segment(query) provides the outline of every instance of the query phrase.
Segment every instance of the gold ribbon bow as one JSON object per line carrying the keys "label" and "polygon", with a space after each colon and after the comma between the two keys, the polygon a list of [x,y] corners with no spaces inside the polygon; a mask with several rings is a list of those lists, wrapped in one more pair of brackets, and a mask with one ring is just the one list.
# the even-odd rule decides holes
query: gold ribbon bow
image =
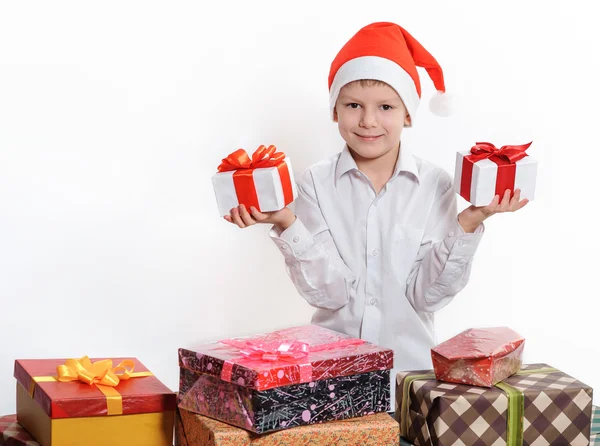
{"label": "gold ribbon bow", "polygon": [[47,382],[51,381],[68,382],[79,381],[91,385],[95,385],[105,396],[107,400],[107,415],[119,415],[123,413],[122,404],[122,397],[119,392],[115,389],[121,381],[139,377],[153,376],[153,372],[134,372],[134,360],[124,360],[115,367],[112,367],[113,361],[110,359],[102,360],[92,363],[87,355],[79,359],[69,359],[62,365],[57,366],[57,377],[50,376],[34,377],[30,391],[32,397],[34,388],[36,382]]}

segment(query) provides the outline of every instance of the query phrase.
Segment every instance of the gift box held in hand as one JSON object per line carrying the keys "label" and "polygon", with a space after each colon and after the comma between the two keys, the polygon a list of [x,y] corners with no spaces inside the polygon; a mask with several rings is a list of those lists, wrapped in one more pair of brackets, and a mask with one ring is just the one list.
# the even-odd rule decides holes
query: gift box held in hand
{"label": "gift box held in hand", "polygon": [[179,409],[176,424],[175,434],[177,446],[288,446],[311,445],[362,446],[396,446],[400,443],[398,423],[387,413],[380,413],[352,419],[301,426],[291,429],[259,435],[240,428],[229,425],[210,418],[195,414],[187,410]]}
{"label": "gift box held in hand", "polygon": [[431,349],[431,355],[436,378],[442,381],[486,387],[490,387],[519,371],[522,363],[522,356],[525,339],[509,328],[503,327],[465,330],[461,333]]}
{"label": "gift box held in hand", "polygon": [[516,189],[521,189],[521,199],[533,200],[534,196],[537,170],[537,161],[527,155],[526,151],[532,143],[513,146],[504,146],[498,149],[492,144],[485,142],[479,142],[468,151],[457,152],[455,175],[455,189],[458,194],[475,206],[486,206],[491,203],[495,195],[499,195],[501,200],[507,189],[511,190],[511,197]]}
{"label": "gift box held in hand", "polygon": [[188,349],[179,349],[180,377],[179,408],[199,413],[257,433],[261,433],[303,425],[361,416],[389,410],[390,404],[389,374],[393,364],[393,351],[314,325],[309,325],[281,330],[248,338],[225,340]]}
{"label": "gift box held in hand", "polygon": [[290,160],[283,152],[276,152],[276,148],[272,145],[268,147],[261,145],[250,158],[244,149],[239,149],[223,159],[217,173],[211,177],[219,211],[221,216],[229,215],[230,210],[243,203],[249,212],[251,206],[262,212],[270,212],[280,210],[292,202],[297,196],[297,191]]}
{"label": "gift box held in hand", "polygon": [[526,365],[516,374],[488,389],[466,385],[445,383],[436,379],[432,371],[399,372],[397,378],[395,416],[400,423],[401,436],[417,446],[431,446],[470,445],[493,446],[501,444],[511,446],[523,445],[584,446],[589,444],[593,393],[590,387],[562,372],[545,364]]}
{"label": "gift box held in hand", "polygon": [[68,359],[16,360],[15,365],[15,377],[17,381],[17,417],[20,424],[43,446],[69,446],[82,445],[91,446],[120,445],[161,446],[172,445],[174,416],[176,405],[176,396],[136,359],[117,359],[118,365],[114,368],[111,360],[104,359],[93,362],[86,356],[78,360]]}

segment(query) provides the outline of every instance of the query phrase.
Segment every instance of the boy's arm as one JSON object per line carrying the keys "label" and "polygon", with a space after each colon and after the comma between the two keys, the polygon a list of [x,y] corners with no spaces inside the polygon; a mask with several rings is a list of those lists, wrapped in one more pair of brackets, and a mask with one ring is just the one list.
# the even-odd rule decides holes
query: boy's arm
{"label": "boy's arm", "polygon": [[303,175],[302,181],[298,183],[298,196],[295,202],[296,220],[286,229],[282,231],[275,226],[270,232],[270,236],[284,255],[287,272],[301,296],[313,307],[335,310],[343,307],[356,292],[357,281],[355,276],[341,258],[323,216],[317,199],[309,172]]}
{"label": "boy's arm", "polygon": [[432,207],[418,254],[415,262],[407,280],[407,288],[406,295],[411,304],[417,311],[434,312],[440,309],[449,303],[455,295],[465,287],[468,281],[474,255],[483,233],[484,228],[482,223],[473,233],[466,233],[458,222],[456,196],[450,176],[444,172],[439,181],[438,188],[439,192]]}

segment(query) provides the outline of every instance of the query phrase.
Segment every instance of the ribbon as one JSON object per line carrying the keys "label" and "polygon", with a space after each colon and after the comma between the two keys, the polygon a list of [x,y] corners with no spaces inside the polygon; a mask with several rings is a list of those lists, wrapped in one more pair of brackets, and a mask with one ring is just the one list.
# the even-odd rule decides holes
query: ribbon
{"label": "ribbon", "polygon": [[307,360],[310,353],[341,348],[352,345],[359,345],[366,342],[362,339],[349,338],[334,342],[315,346],[311,346],[307,343],[295,340],[268,341],[268,342],[258,339],[226,339],[218,342],[237,348],[241,356],[224,362],[221,374],[221,379],[231,383],[234,362],[239,362],[249,366],[280,362],[285,362],[299,366],[300,376],[300,382],[308,382],[312,380],[312,364]]}
{"label": "ribbon", "polygon": [[105,395],[107,402],[107,415],[120,415],[123,413],[122,404],[122,398],[119,392],[115,389],[121,381],[139,377],[153,376],[153,372],[134,372],[134,360],[124,360],[115,367],[112,367],[112,359],[101,360],[92,363],[87,355],[79,359],[69,359],[62,365],[57,366],[57,377],[51,376],[41,376],[33,377],[29,389],[30,396],[33,397],[35,389],[35,384],[41,382],[71,382],[78,381],[90,385],[94,385]]}
{"label": "ribbon", "polygon": [[509,145],[503,146],[499,149],[495,147],[492,143],[484,142],[477,142],[471,149],[471,154],[464,157],[462,163],[462,171],[460,189],[460,195],[464,197],[467,201],[471,201],[472,170],[473,171],[473,164],[484,159],[489,159],[498,165],[495,194],[502,197],[506,189],[514,190],[514,186],[516,173],[516,162],[527,156],[526,151],[533,142],[521,145]]}
{"label": "ribbon", "polygon": [[245,149],[238,149],[223,159],[221,163],[218,167],[218,172],[225,172],[234,171],[233,176],[234,185],[236,193],[238,199],[238,203],[243,204],[248,208],[252,205],[261,211],[253,177],[253,173],[254,169],[276,167],[279,173],[282,186],[285,206],[293,201],[293,190],[290,172],[285,160],[285,154],[282,152],[276,152],[276,147],[273,145],[268,146],[260,145],[250,158]]}
{"label": "ribbon", "polygon": [[[504,382],[500,382],[494,385],[506,394],[508,399],[506,446],[522,446],[523,442],[524,400],[524,393],[520,390]],[[435,379],[434,373],[426,373],[428,374],[410,375],[405,377],[402,386],[402,396],[400,418],[400,432],[401,436],[408,438],[409,403],[410,399],[410,389],[413,382],[419,380],[426,380]],[[516,375],[529,375],[539,373],[554,373],[559,371],[558,369],[547,367],[536,369],[527,369],[517,372]]]}

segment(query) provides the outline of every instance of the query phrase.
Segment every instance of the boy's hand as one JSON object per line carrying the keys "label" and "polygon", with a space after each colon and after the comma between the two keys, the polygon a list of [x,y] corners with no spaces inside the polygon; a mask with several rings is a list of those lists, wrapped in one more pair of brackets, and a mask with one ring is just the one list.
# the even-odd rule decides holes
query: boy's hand
{"label": "boy's hand", "polygon": [[524,207],[530,201],[527,199],[520,200],[520,189],[516,189],[512,200],[510,197],[511,190],[507,188],[501,202],[499,195],[496,195],[490,205],[478,207],[472,205],[461,212],[458,217],[459,223],[465,232],[470,233],[474,232],[477,228],[484,220],[497,213],[506,212],[514,212]]}
{"label": "boy's hand", "polygon": [[237,207],[232,209],[229,215],[224,216],[224,219],[229,222],[237,225],[241,228],[245,228],[254,224],[259,223],[273,224],[281,231],[286,229],[295,221],[296,217],[288,207],[278,211],[263,213],[258,211],[255,207],[250,207],[250,214],[243,204],[242,204]]}

